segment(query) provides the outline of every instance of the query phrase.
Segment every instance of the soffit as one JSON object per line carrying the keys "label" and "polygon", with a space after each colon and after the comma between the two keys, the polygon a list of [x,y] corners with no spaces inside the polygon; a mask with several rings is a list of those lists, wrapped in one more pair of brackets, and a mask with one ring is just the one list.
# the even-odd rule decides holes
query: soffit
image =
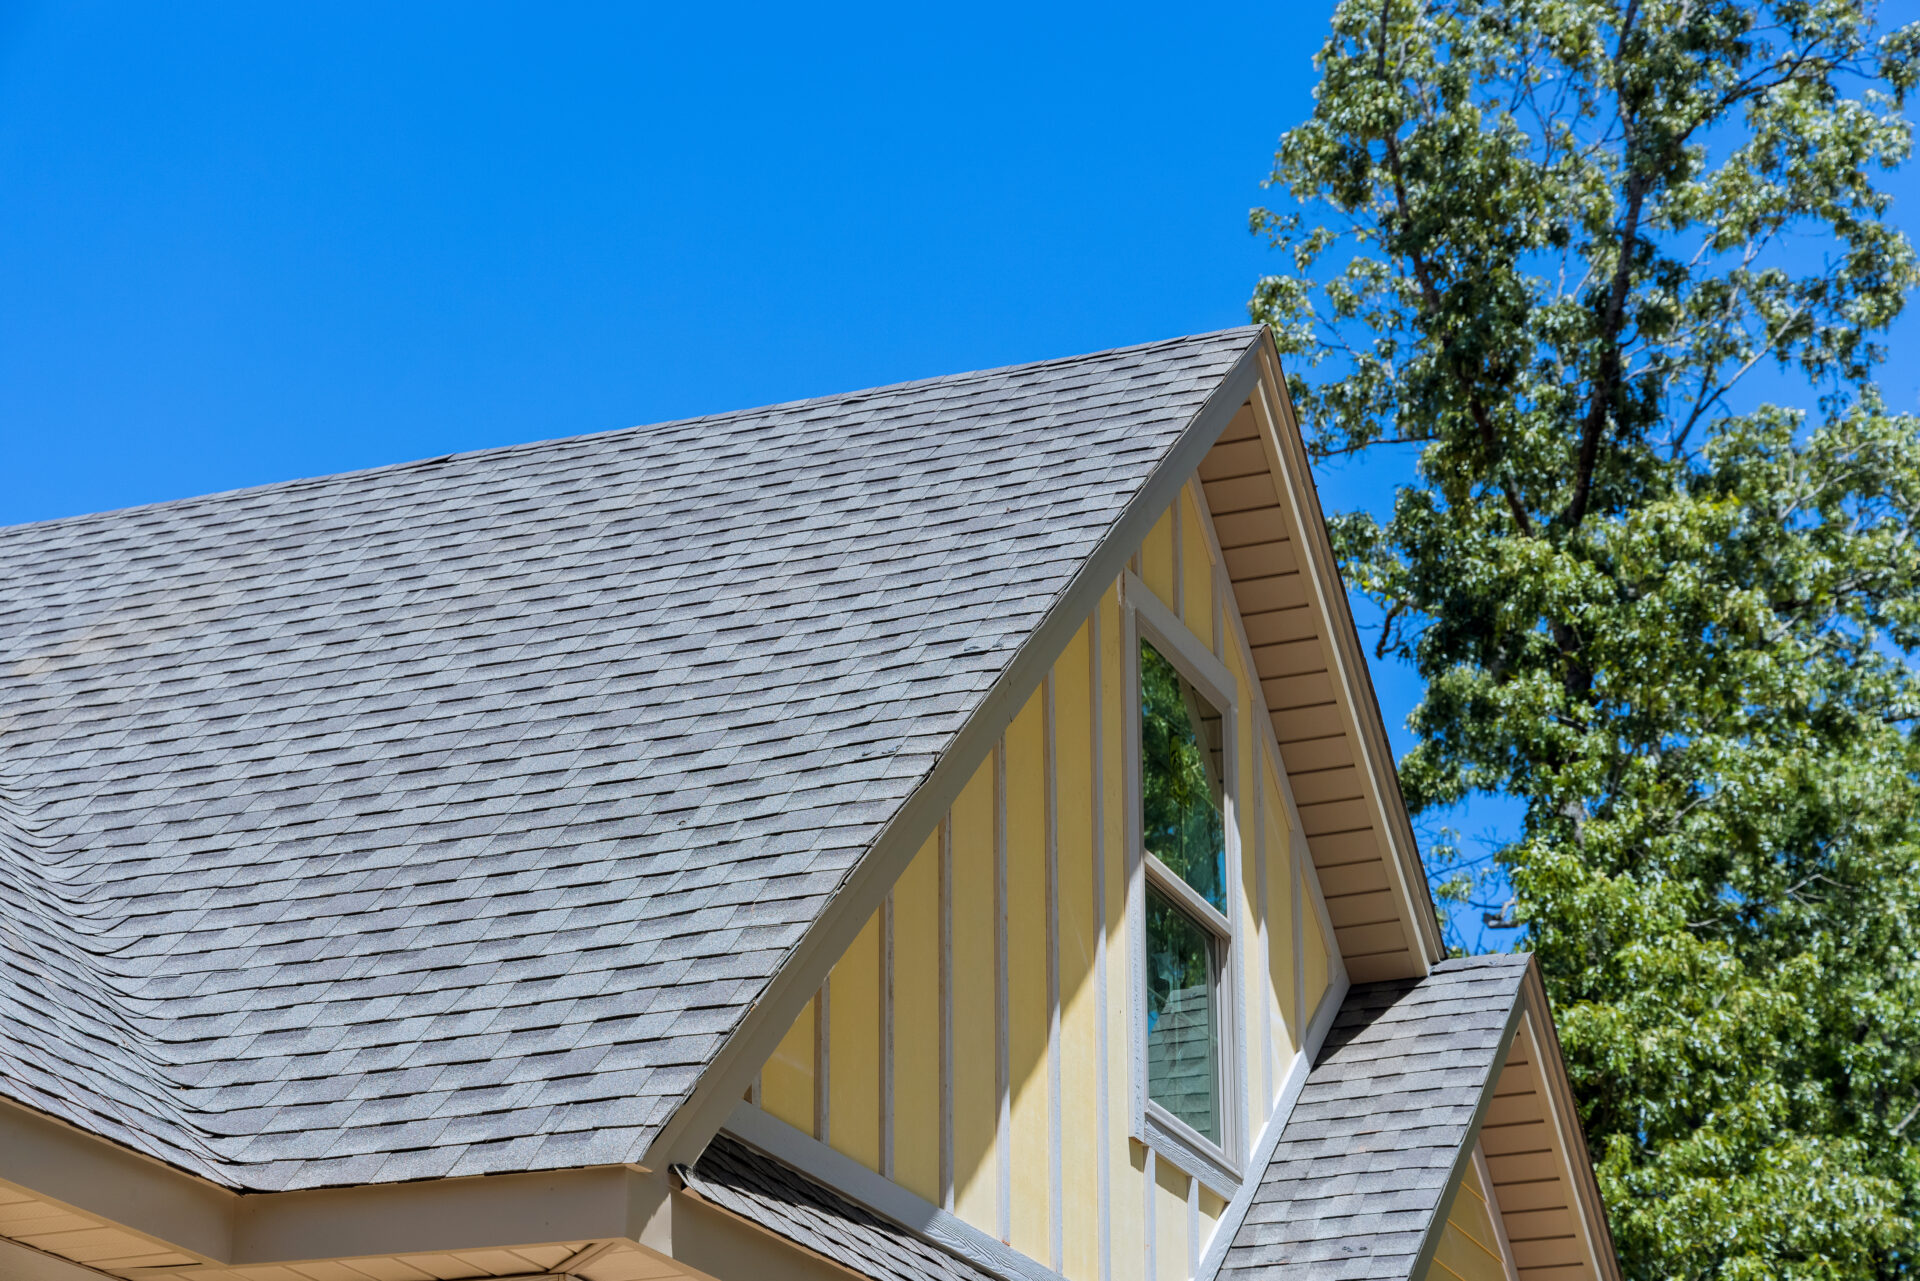
{"label": "soffit", "polygon": [[1310,479],[1295,423],[1278,412],[1278,392],[1271,408],[1256,398],[1234,418],[1199,467],[1199,477],[1272,727],[1344,964],[1355,983],[1418,975],[1443,953],[1385,733]]}

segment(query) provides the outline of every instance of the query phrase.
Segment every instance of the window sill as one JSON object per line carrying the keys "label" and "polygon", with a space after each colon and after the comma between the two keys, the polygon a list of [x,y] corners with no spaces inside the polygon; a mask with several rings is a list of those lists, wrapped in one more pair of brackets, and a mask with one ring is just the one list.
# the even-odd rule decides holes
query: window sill
{"label": "window sill", "polygon": [[1137,1137],[1155,1152],[1156,1159],[1168,1161],[1228,1201],[1239,1191],[1243,1176],[1240,1165],[1218,1146],[1149,1098]]}

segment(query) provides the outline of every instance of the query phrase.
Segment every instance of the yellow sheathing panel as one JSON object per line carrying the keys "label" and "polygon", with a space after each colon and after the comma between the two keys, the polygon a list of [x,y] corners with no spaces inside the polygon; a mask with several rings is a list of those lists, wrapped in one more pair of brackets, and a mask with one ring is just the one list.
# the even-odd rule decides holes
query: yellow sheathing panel
{"label": "yellow sheathing panel", "polygon": [[1194,1253],[1203,1256],[1212,1242],[1212,1238],[1226,1207],[1226,1201],[1203,1184],[1198,1199],[1200,1238]]}
{"label": "yellow sheathing panel", "polygon": [[[1495,1209],[1491,1204],[1479,1174],[1478,1161],[1469,1164],[1463,1175],[1461,1193],[1455,1198],[1449,1218],[1470,1239],[1498,1258],[1500,1253],[1499,1230],[1495,1222]],[[1505,1270],[1504,1260],[1500,1260],[1501,1272]]]}
{"label": "yellow sheathing panel", "polygon": [[1144,1277],[1145,1221],[1138,1208],[1144,1204],[1144,1150],[1129,1139],[1130,1057],[1126,999],[1132,959],[1126,924],[1126,844],[1128,825],[1125,794],[1124,723],[1126,712],[1123,642],[1118,594],[1110,588],[1100,602],[1101,801],[1103,809],[1104,916],[1106,936],[1106,988],[1108,1088],[1107,1160],[1109,1164],[1109,1247],[1113,1276],[1119,1281]]}
{"label": "yellow sheathing panel", "polygon": [[1044,1264],[1050,1257],[1049,1022],[1045,797],[1046,771],[1044,688],[1029,700],[1006,731],[1007,923],[1011,1210],[1011,1246]]}
{"label": "yellow sheathing panel", "polygon": [[[1154,1263],[1154,1281],[1185,1281],[1190,1275],[1188,1244],[1188,1177],[1168,1162],[1157,1161],[1155,1173],[1155,1185],[1152,1190],[1155,1238]],[[1120,1275],[1132,1275],[1115,1268]]]}
{"label": "yellow sheathing panel", "polygon": [[1062,1093],[1062,1238],[1064,1275],[1077,1281],[1098,1276],[1098,1168],[1102,1157],[1096,1091],[1099,1046],[1095,956],[1094,877],[1100,872],[1092,842],[1094,793],[1093,784],[1090,628],[1083,626],[1054,668],[1054,733],[1059,915],[1060,1046]]}
{"label": "yellow sheathing panel", "polygon": [[1310,1019],[1328,985],[1329,977],[1329,955],[1328,946],[1312,901],[1312,887],[1304,879],[1304,868],[1303,879],[1297,891],[1303,895],[1300,916],[1301,923],[1304,976],[1304,1003],[1302,1017],[1305,1021]]}
{"label": "yellow sheathing panel", "polygon": [[994,852],[995,834],[993,761],[991,753],[962,791],[950,811],[952,874],[952,1101],[954,1213],[989,1234],[998,1236],[996,1138],[998,1111],[996,1071],[996,918]]}
{"label": "yellow sheathing panel", "polygon": [[1144,540],[1140,554],[1141,564],[1140,576],[1150,590],[1171,610],[1178,611],[1179,605],[1174,592],[1174,561],[1173,510],[1170,506],[1161,516]]}
{"label": "yellow sheathing panel", "polygon": [[939,1137],[940,1133],[939,838],[938,831],[919,852],[894,888],[894,1176],[896,1181],[931,1203],[941,1204]]}
{"label": "yellow sheathing panel", "polygon": [[801,1013],[761,1071],[761,1100],[764,1110],[807,1134],[814,1133],[814,1079],[816,998]]}
{"label": "yellow sheathing panel", "polygon": [[1207,648],[1219,651],[1216,642],[1216,614],[1214,606],[1214,578],[1211,559],[1201,516],[1194,503],[1189,489],[1183,489],[1179,500],[1181,519],[1180,551],[1182,562],[1181,585],[1182,590],[1181,617]]}
{"label": "yellow sheathing panel", "polygon": [[1267,864],[1267,896],[1269,997],[1276,1012],[1272,1028],[1277,1061],[1284,1069],[1301,1046],[1303,1024],[1308,1014],[1297,1010],[1293,937],[1294,889],[1298,876],[1282,791],[1270,762],[1261,769],[1262,817]]}
{"label": "yellow sheathing panel", "polygon": [[1430,1281],[1509,1281],[1487,1199],[1472,1163],[1451,1191],[1449,1215],[1427,1275]]}
{"label": "yellow sheathing panel", "polygon": [[871,917],[831,973],[829,992],[830,1053],[829,1058],[829,1130],[831,1146],[874,1171],[879,1171],[881,930],[878,915]]}

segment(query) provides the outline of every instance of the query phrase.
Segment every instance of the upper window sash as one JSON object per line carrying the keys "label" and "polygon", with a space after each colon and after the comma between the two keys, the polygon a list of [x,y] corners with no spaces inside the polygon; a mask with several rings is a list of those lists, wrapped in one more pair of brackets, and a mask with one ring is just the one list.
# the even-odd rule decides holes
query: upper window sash
{"label": "upper window sash", "polygon": [[1154,887],[1175,901],[1180,908],[1219,938],[1223,944],[1230,944],[1233,936],[1232,926],[1228,919],[1181,877],[1150,852],[1145,852],[1146,871]]}
{"label": "upper window sash", "polygon": [[[1202,694],[1225,716],[1232,716],[1237,702],[1236,684],[1229,670],[1169,608],[1131,570],[1123,571],[1125,603],[1133,612],[1136,629],[1179,668]],[[1137,672],[1133,697],[1138,699]]]}

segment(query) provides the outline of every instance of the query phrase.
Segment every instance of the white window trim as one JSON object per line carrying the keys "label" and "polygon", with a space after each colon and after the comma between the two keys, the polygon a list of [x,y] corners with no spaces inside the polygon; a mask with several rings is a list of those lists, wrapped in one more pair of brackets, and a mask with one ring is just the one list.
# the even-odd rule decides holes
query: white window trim
{"label": "white window trim", "polygon": [[[1227,667],[1129,570],[1121,578],[1125,705],[1124,726],[1128,876],[1127,931],[1133,943],[1128,960],[1131,1099],[1131,1137],[1229,1201],[1243,1181],[1246,1132],[1243,1076],[1242,954],[1247,944],[1240,926],[1240,845],[1237,785],[1239,772],[1237,688]],[[1223,716],[1223,823],[1226,845],[1228,911],[1222,914],[1157,859],[1146,854],[1140,825],[1141,783],[1139,681],[1139,644],[1144,637],[1160,651]],[[1219,1090],[1223,1141],[1216,1144],[1147,1096],[1144,956],[1146,887],[1150,882],[1226,943],[1226,961],[1217,978]]]}

